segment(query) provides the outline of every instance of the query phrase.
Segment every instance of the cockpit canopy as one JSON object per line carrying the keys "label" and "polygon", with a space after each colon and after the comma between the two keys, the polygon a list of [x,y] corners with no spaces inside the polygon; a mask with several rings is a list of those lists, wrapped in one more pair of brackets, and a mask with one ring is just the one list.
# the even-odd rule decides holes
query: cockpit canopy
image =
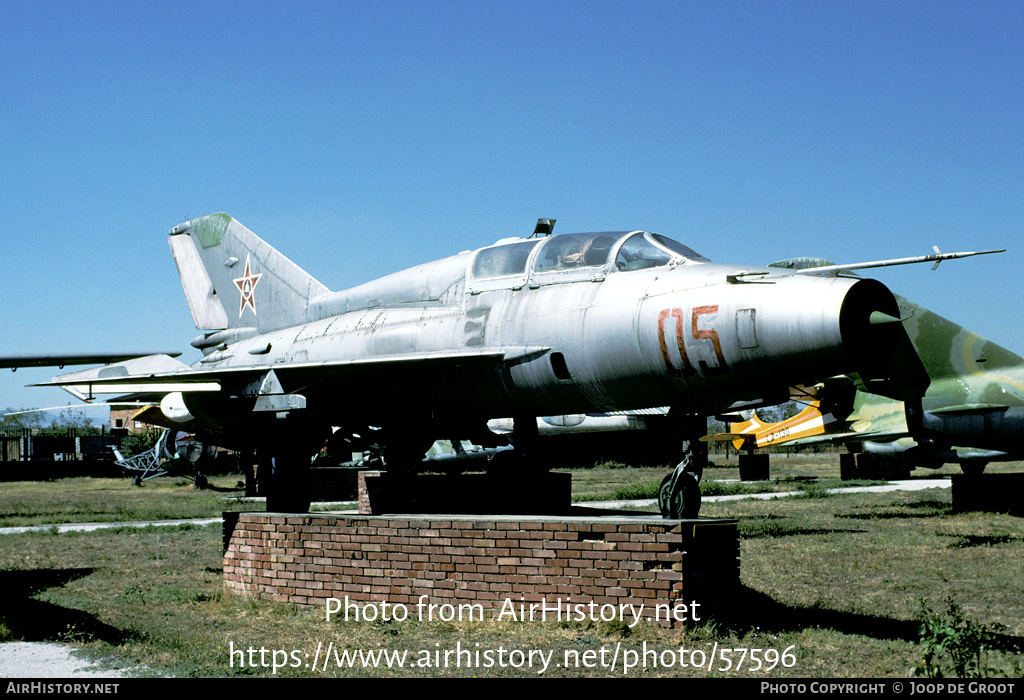
{"label": "cockpit canopy", "polygon": [[615,261],[615,269],[626,271],[666,265],[673,261],[680,262],[710,262],[707,258],[681,243],[657,234],[640,232],[635,233],[624,240],[618,250]]}
{"label": "cockpit canopy", "polygon": [[608,274],[622,274],[653,267],[710,262],[706,258],[677,242],[659,235],[640,231],[627,232],[564,234],[531,239],[511,238],[474,252],[467,251],[454,256],[397,272],[346,290],[326,294],[311,301],[307,309],[307,319],[317,320],[358,310],[382,307],[399,307],[406,304],[449,304],[452,293],[461,293],[461,282],[469,295],[492,291],[522,289],[526,284],[540,286],[602,279]]}
{"label": "cockpit canopy", "polygon": [[472,265],[472,278],[477,279],[485,279],[525,274],[529,256],[533,249],[543,239],[535,239],[484,248],[477,252]]}
{"label": "cockpit canopy", "polygon": [[477,252],[471,267],[472,280],[482,280],[512,277],[525,278],[529,272],[530,276],[584,269],[609,272],[620,271],[625,272],[672,264],[710,262],[706,258],[688,247],[666,237],[646,232],[627,232],[564,234],[538,239],[523,240],[495,245]]}

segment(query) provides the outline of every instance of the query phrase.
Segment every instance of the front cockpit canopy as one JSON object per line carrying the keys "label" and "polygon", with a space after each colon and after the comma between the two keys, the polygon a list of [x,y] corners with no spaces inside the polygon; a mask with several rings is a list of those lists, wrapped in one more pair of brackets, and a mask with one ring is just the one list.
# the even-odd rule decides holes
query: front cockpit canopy
{"label": "front cockpit canopy", "polygon": [[585,267],[602,267],[606,265],[611,251],[618,239],[617,235],[600,233],[584,233],[580,234],[567,234],[550,237],[535,259],[533,265],[533,271],[539,273]]}

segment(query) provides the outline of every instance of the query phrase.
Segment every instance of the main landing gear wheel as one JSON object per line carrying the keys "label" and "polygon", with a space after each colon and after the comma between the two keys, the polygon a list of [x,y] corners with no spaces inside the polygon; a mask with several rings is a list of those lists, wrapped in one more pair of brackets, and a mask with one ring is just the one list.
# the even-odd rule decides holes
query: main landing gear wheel
{"label": "main landing gear wheel", "polygon": [[660,485],[658,493],[658,501],[659,509],[663,517],[669,517],[669,506],[671,495],[671,482],[673,474],[669,472],[663,479]]}
{"label": "main landing gear wheel", "polygon": [[673,519],[692,519],[697,518],[701,505],[701,493],[697,476],[693,472],[677,469],[663,479],[659,488],[658,498],[659,508],[663,517]]}

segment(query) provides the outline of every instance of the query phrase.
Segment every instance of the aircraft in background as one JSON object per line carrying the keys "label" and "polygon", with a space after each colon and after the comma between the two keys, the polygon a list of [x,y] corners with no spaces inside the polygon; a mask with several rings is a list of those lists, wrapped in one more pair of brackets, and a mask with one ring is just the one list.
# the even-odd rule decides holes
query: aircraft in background
{"label": "aircraft in background", "polygon": [[747,420],[730,424],[728,433],[737,449],[754,449],[771,445],[848,444],[852,450],[875,459],[913,466],[937,468],[947,463],[958,463],[965,474],[981,474],[988,462],[1024,459],[1024,358],[904,298],[896,296],[903,324],[929,378],[929,386],[919,401],[899,401],[864,390],[858,376],[833,377],[812,387],[794,387],[791,399],[806,406],[797,415],[779,422],[762,422],[755,413]]}
{"label": "aircraft in background", "polygon": [[189,431],[203,442],[258,454],[261,472],[270,473],[267,510],[306,511],[312,495],[306,485],[311,458],[329,438],[379,446],[389,473],[415,470],[436,438],[482,441],[489,419],[513,416],[515,450],[526,465],[534,465],[538,417],[670,406],[683,457],[663,487],[666,516],[695,518],[700,506],[699,480],[708,455],[699,442],[709,415],[784,401],[787,388],[854,371],[897,399],[921,394],[927,379],[906,339],[895,298],[881,282],[845,276],[847,270],[975,255],[956,253],[807,270],[717,264],[670,238],[642,231],[550,235],[554,220],[541,219],[530,238],[506,238],[492,245],[407,269],[343,291],[333,292],[227,214],[214,214],[174,226],[168,240],[195,323],[202,332],[192,343],[204,356],[190,367],[164,354],[131,359],[57,376],[51,382],[88,401],[99,394],[158,394],[162,403],[136,419]]}

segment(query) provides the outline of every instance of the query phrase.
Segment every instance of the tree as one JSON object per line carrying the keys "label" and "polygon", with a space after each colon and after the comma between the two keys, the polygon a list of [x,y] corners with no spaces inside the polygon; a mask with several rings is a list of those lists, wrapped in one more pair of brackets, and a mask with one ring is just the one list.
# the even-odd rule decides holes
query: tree
{"label": "tree", "polygon": [[39,411],[28,409],[8,407],[0,417],[0,431],[11,432],[20,432],[27,429],[38,429],[43,427],[43,414]]}
{"label": "tree", "polygon": [[804,405],[793,401],[789,401],[778,405],[766,408],[758,409],[757,414],[762,421],[770,423],[779,422],[794,417],[803,410]]}
{"label": "tree", "polygon": [[94,426],[92,419],[87,416],[85,410],[69,407],[62,410],[58,416],[52,419],[50,426],[43,433],[59,434],[63,435],[73,430],[79,435],[91,435],[100,433],[100,429]]}

